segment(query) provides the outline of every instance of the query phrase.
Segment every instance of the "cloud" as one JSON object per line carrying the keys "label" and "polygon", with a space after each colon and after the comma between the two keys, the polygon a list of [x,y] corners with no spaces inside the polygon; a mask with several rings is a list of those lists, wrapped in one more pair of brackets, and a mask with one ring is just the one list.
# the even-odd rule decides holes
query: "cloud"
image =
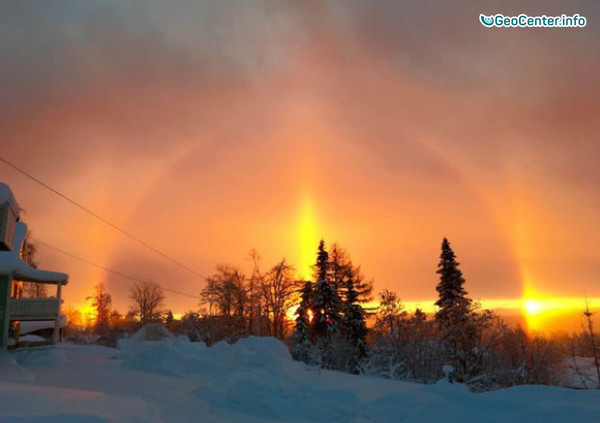
{"label": "cloud", "polygon": [[[298,260],[295,238],[296,210],[303,196],[312,196],[319,231],[331,241],[341,241],[378,281],[413,297],[431,296],[439,240],[446,235],[455,241],[477,296],[520,296],[523,269],[533,270],[558,292],[567,274],[549,275],[541,264],[567,255],[566,244],[578,246],[563,268],[582,268],[575,285],[591,289],[594,260],[588,255],[600,235],[591,229],[600,204],[597,132],[600,88],[597,76],[600,11],[593,1],[563,2],[412,2],[346,0],[322,2],[156,1],[59,1],[52,4],[8,3],[0,5],[0,118],[3,155],[108,217],[208,273],[212,263],[242,261],[248,248],[258,246],[271,261],[283,254]],[[33,230],[57,243],[85,241],[81,252],[136,272],[140,263],[157,259],[140,251],[21,179],[15,172],[5,174],[28,213]],[[477,20],[480,13],[583,14],[589,19],[585,29],[486,29]],[[171,280],[168,270],[158,263],[141,267],[154,269],[158,280]],[[196,281],[178,274],[178,282],[196,292]],[[78,266],[74,274],[87,286],[91,275]]]}

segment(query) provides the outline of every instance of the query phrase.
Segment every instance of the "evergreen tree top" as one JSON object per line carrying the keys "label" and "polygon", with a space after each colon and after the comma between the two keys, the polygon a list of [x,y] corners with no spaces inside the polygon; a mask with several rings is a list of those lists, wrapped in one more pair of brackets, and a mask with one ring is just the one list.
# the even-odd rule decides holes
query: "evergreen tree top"
{"label": "evergreen tree top", "polygon": [[355,282],[354,273],[351,268],[347,270],[345,285],[346,294],[345,297],[345,303],[349,304],[353,304],[358,302],[358,293],[355,288]]}
{"label": "evergreen tree top", "polygon": [[323,239],[319,242],[316,265],[315,266],[317,280],[327,280],[328,276],[329,266],[329,255],[325,247],[325,243]]}
{"label": "evergreen tree top", "polygon": [[456,314],[455,318],[468,313],[472,302],[463,286],[465,281],[459,268],[459,264],[455,259],[455,255],[447,238],[444,238],[442,244],[442,252],[440,256],[440,261],[438,265],[438,269],[436,273],[440,275],[440,280],[436,288],[440,298],[435,303],[440,309],[436,314],[436,319],[441,321],[451,319],[450,314]]}

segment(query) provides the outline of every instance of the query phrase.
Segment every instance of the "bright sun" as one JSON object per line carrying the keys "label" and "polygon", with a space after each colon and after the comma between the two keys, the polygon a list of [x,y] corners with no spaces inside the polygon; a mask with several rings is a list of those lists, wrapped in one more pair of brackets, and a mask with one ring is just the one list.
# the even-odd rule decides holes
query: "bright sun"
{"label": "bright sun", "polygon": [[524,303],[524,308],[528,316],[533,316],[537,314],[542,311],[542,306],[540,302],[538,300],[534,299],[526,299]]}

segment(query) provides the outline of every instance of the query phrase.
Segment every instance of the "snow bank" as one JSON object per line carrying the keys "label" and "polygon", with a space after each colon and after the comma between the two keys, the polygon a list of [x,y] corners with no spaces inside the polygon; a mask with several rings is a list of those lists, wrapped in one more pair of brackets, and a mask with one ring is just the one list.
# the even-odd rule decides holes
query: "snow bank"
{"label": "snow bank", "polygon": [[594,359],[589,357],[568,357],[565,361],[565,371],[561,385],[563,386],[580,389],[595,389],[600,385],[598,378]]}
{"label": "snow bank", "polygon": [[364,414],[356,394],[342,389],[329,389],[321,386],[314,377],[318,374],[310,371],[301,363],[293,361],[287,347],[280,341],[274,338],[247,337],[231,345],[221,341],[205,351],[212,355],[222,370],[210,381],[211,390],[202,385],[193,393],[199,400],[203,400],[218,408],[234,415],[250,417],[262,421],[269,419],[275,421],[319,421],[328,422],[337,421],[350,422]]}
{"label": "snow bank", "polygon": [[2,349],[0,349],[0,382],[33,382],[35,379],[34,375],[18,364],[14,356]]}
{"label": "snow bank", "polygon": [[44,422],[77,423],[144,422],[152,423],[162,421],[155,409],[145,402],[135,398],[126,398],[103,394],[98,392],[19,385],[0,382],[0,422]]}
{"label": "snow bank", "polygon": [[41,366],[39,365],[49,366],[64,363],[66,360],[63,349],[58,346],[44,346],[46,347],[26,348],[17,350],[14,354],[17,361],[20,365],[29,366]]}
{"label": "snow bank", "polygon": [[174,335],[165,327],[159,323],[148,323],[141,328],[134,334],[130,338],[131,340],[140,341],[157,341],[165,338],[169,338],[173,339]]}
{"label": "snow bank", "polygon": [[[196,401],[209,404],[212,408],[236,421],[386,422],[390,421],[431,422],[447,421],[452,422],[523,421],[525,415],[527,421],[564,421],[565,416],[577,414],[585,421],[594,419],[600,411],[600,401],[590,407],[590,402],[600,400],[598,393],[580,393],[559,388],[533,387],[514,388],[483,394],[473,394],[463,385],[442,380],[432,386],[380,380],[328,371],[317,371],[292,360],[286,346],[274,338],[248,337],[230,345],[222,341],[209,348],[200,343],[192,343],[169,339],[158,342],[139,342],[124,355],[123,367],[181,378],[203,376],[203,380],[192,393]],[[384,384],[380,394],[371,399],[364,391],[374,384]]]}
{"label": "snow bank", "polygon": [[146,341],[140,336],[122,344],[119,351],[101,347],[65,345],[63,359],[45,361],[35,353],[10,355],[7,363],[0,363],[0,375],[10,368],[33,373],[36,378],[20,384],[0,382],[0,421],[49,421],[72,422],[80,421],[105,422],[119,421],[236,422],[323,422],[332,423],[391,422],[448,423],[597,421],[600,414],[600,392],[538,386],[523,386],[480,394],[469,393],[464,386],[444,380],[435,385],[425,385],[373,378],[317,369],[292,361],[284,344],[273,338],[246,338],[232,345],[222,342],[208,348],[202,343],[191,343],[187,339],[168,337],[158,341]]}
{"label": "snow bank", "polygon": [[237,370],[260,369],[271,374],[284,377],[292,369],[297,369],[301,367],[299,363],[293,362],[287,347],[281,342],[273,338],[266,338],[250,337],[242,339],[232,345],[222,341],[209,348],[202,342],[191,343],[186,337],[171,338],[165,338],[159,341],[144,341],[142,335],[119,341],[119,357],[123,360],[122,367],[158,374],[180,377],[188,375],[217,375]]}
{"label": "snow bank", "polygon": [[217,371],[222,370],[222,366],[218,366],[213,357],[205,353],[206,347],[203,343],[191,343],[187,339],[177,338],[166,338],[159,341],[145,341],[138,339],[127,339],[119,342],[119,358],[123,359],[122,368],[132,369],[150,373],[176,377],[184,377],[188,375],[207,374]]}

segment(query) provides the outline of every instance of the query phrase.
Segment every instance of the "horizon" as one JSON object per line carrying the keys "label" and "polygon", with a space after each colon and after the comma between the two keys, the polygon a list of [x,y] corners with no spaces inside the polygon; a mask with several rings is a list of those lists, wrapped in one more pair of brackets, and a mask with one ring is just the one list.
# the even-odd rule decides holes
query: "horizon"
{"label": "horizon", "polygon": [[[531,333],[536,333],[548,336],[557,336],[565,334],[579,333],[584,329],[583,311],[587,305],[594,315],[600,310],[600,298],[567,298],[563,297],[553,298],[531,292],[520,298],[478,298],[468,295],[476,305],[476,309],[494,311],[507,325],[520,327]],[[405,299],[400,296],[400,300],[404,311],[411,314],[418,308],[431,318],[439,308],[434,304],[437,299],[433,298],[417,299]],[[85,303],[78,305],[66,304],[65,310],[70,311],[75,310],[81,313],[82,323],[87,326],[92,321],[95,312],[88,297]],[[373,291],[372,300],[362,304],[366,309],[375,311],[379,306],[378,296],[385,288]],[[198,302],[197,307],[184,310],[175,310],[167,306],[165,310],[171,311],[176,319],[180,319],[187,312],[197,311],[202,305]],[[297,280],[310,280],[314,282],[314,276],[305,276],[313,271],[314,264],[310,264],[310,268],[301,273],[296,272]],[[289,320],[294,320],[294,307],[286,313]],[[128,310],[119,310],[116,306],[114,310],[124,315]],[[232,265],[237,268],[240,266]]]}

